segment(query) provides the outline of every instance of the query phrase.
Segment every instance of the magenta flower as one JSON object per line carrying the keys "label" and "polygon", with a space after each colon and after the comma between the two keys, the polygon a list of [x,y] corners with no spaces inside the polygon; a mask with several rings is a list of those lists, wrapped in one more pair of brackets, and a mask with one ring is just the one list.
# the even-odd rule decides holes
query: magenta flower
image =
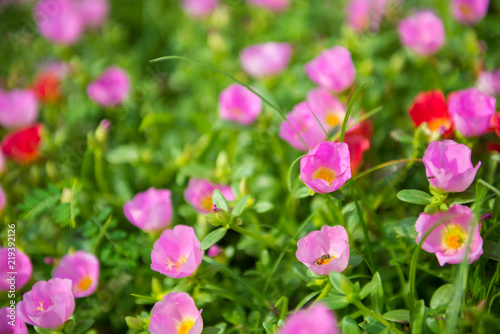
{"label": "magenta flower", "polygon": [[471,137],[483,135],[487,132],[490,125],[490,121],[491,117],[495,112],[496,99],[485,94],[474,88],[467,89],[452,93],[449,96],[449,110],[455,124],[457,130],[465,137]]}
{"label": "magenta flower", "polygon": [[240,62],[246,73],[255,78],[260,78],[277,74],[284,70],[289,64],[292,54],[292,46],[288,43],[270,42],[266,43],[254,45],[244,48],[240,55]]}
{"label": "magenta flower", "polygon": [[488,95],[492,96],[500,94],[500,69],[490,72],[486,71],[482,71],[479,75],[477,80],[476,87],[478,90]]}
{"label": "magenta flower", "polygon": [[488,10],[489,0],[451,0],[451,10],[454,18],[459,22],[466,24],[475,24],[484,18]]}
{"label": "magenta flower", "polygon": [[87,28],[95,28],[101,26],[105,21],[108,15],[109,11],[109,5],[108,0],[80,0],[75,3],[77,12],[78,10],[82,24]]}
{"label": "magenta flower", "polygon": [[214,190],[218,189],[228,201],[234,201],[235,198],[230,186],[217,184],[214,184],[207,180],[203,179],[195,178],[191,178],[188,183],[188,185],[184,192],[184,196],[187,202],[193,206],[195,210],[201,213],[211,213],[213,208],[212,198],[212,194]]}
{"label": "magenta flower", "polygon": [[442,142],[436,141],[430,143],[423,158],[423,162],[426,168],[426,174],[431,185],[436,188],[446,192],[461,192],[466,190],[472,183],[481,164],[481,161],[474,167],[471,161],[471,150],[465,145],[456,143],[452,140],[445,140]]}
{"label": "magenta flower", "polygon": [[[15,289],[19,291],[24,287],[29,280],[32,274],[32,265],[29,257],[24,253],[18,249],[13,247],[12,248],[2,247],[0,249],[0,291],[6,291],[10,290],[12,284],[15,283]],[[9,263],[9,261],[15,261],[15,264]],[[15,256],[12,256],[14,252]]]}
{"label": "magenta flower", "polygon": [[101,75],[98,79],[90,83],[87,87],[87,93],[91,100],[104,107],[112,107],[121,104],[128,97],[130,89],[130,79],[126,71],[117,67],[108,67]]}
{"label": "magenta flower", "polygon": [[[24,322],[18,317],[14,304],[14,308],[8,307],[4,307],[0,309],[0,333],[5,334],[28,334],[27,328]],[[13,325],[10,323],[14,322]]]}
{"label": "magenta flower", "polygon": [[280,12],[286,10],[289,6],[289,0],[247,0],[248,2],[260,7],[266,8],[273,11],[278,12]]}
{"label": "magenta flower", "polygon": [[218,6],[219,2],[218,0],[183,0],[181,5],[184,11],[190,16],[196,18],[202,18],[206,17],[212,13],[214,9]]}
{"label": "magenta flower", "polygon": [[178,225],[171,229],[163,231],[161,235],[154,244],[154,247],[151,253],[151,261],[152,259],[151,269],[173,278],[180,278],[189,276],[193,274],[201,263],[204,252],[200,248],[200,241],[198,240],[192,227],[184,225]]}
{"label": "magenta flower", "polygon": [[2,212],[6,205],[7,201],[5,193],[1,185],[0,186],[0,213]]}
{"label": "magenta flower", "polygon": [[214,257],[221,253],[222,249],[218,246],[216,245],[214,245],[210,247],[208,251],[208,256],[210,257]]}
{"label": "magenta flower", "polygon": [[337,97],[334,96],[325,88],[320,87],[312,89],[308,92],[306,100],[310,108],[318,118],[322,121],[322,125],[329,131],[335,127],[341,126],[345,116],[346,108]]}
{"label": "magenta flower", "polygon": [[314,108],[304,101],[295,106],[292,110],[286,117],[287,120],[282,122],[280,126],[280,137],[294,147],[299,150],[305,151],[323,141],[327,139],[327,136],[313,114]]}
{"label": "magenta flower", "polygon": [[239,123],[243,125],[249,125],[254,122],[262,110],[262,101],[258,96],[243,86],[238,84],[232,84],[221,92],[219,98],[219,117],[222,119]]}
{"label": "magenta flower", "polygon": [[278,330],[277,334],[342,334],[337,324],[337,320],[334,314],[327,307],[320,303],[305,309],[303,309],[287,317],[282,328]]}
{"label": "magenta flower", "polygon": [[335,143],[330,141],[326,141],[320,143],[315,147],[309,151],[307,155],[301,158],[300,165],[300,179],[312,190],[318,193],[328,193],[339,189],[345,182],[351,178],[350,155],[348,147],[346,143]]}
{"label": "magenta flower", "polygon": [[171,191],[166,189],[161,189],[149,188],[147,191],[136,194],[132,200],[125,202],[123,209],[125,215],[128,220],[137,227],[145,231],[151,232],[163,230],[171,224],[173,210],[171,198]]}
{"label": "magenta flower", "polygon": [[73,0],[59,1],[61,0],[41,0],[35,5],[34,12],[34,17],[41,35],[51,42],[55,43],[68,45],[77,42],[80,38],[83,32],[84,26],[80,14],[75,8],[75,4]]}
{"label": "magenta flower", "polygon": [[415,227],[418,234],[416,240],[418,245],[423,237],[437,224],[440,226],[432,230],[422,245],[422,249],[430,253],[435,253],[440,264],[442,267],[445,263],[456,264],[460,263],[464,260],[468,246],[470,247],[468,257],[469,264],[475,261],[480,257],[483,252],[482,246],[483,242],[479,232],[479,227],[477,219],[472,210],[468,207],[456,204],[454,205],[445,213],[441,211],[434,215],[429,215],[425,213],[420,214]]}
{"label": "magenta flower", "polygon": [[54,271],[53,276],[54,278],[69,279],[72,281],[72,291],[75,298],[79,298],[88,296],[94,293],[97,288],[99,277],[99,260],[92,254],[81,251],[77,251],[74,253],[65,255],[61,260],[59,264]]}
{"label": "magenta flower", "polygon": [[445,32],[442,20],[431,11],[429,10],[424,10],[415,13],[411,16],[403,20],[399,23],[398,30],[400,38],[403,44],[419,55],[424,56],[429,56],[435,54],[443,45],[445,41]]}
{"label": "magenta flower", "polygon": [[71,280],[65,279],[54,278],[47,281],[40,281],[34,284],[31,290],[23,295],[23,299],[18,305],[18,314],[21,320],[31,325],[49,329],[57,329],[72,315],[75,307],[75,301],[72,292],[72,288]]}
{"label": "magenta flower", "polygon": [[315,273],[319,275],[328,275],[331,271],[342,272],[348,266],[350,252],[349,247],[349,238],[345,228],[339,225],[333,227],[325,225],[318,231],[313,231],[298,241],[297,246],[296,256],[298,260]]}
{"label": "magenta flower", "polygon": [[0,91],[0,125],[7,128],[12,127],[22,127],[30,125],[37,121],[38,113],[38,104],[35,93],[31,90],[27,90],[15,89],[17,90],[5,91]]}
{"label": "magenta flower", "polygon": [[325,87],[336,93],[341,93],[352,85],[354,81],[356,73],[350,52],[346,48],[339,46],[335,46],[330,49],[325,50],[320,53],[320,55],[305,65],[305,71],[309,78],[318,85]]}
{"label": "magenta flower", "polygon": [[203,320],[201,316],[202,310],[197,309],[193,300],[187,293],[181,292],[172,292],[164,296],[163,300],[155,304],[152,310],[152,315],[150,319],[150,324],[148,329],[151,334],[163,334],[167,333],[184,334],[201,334],[203,327]]}

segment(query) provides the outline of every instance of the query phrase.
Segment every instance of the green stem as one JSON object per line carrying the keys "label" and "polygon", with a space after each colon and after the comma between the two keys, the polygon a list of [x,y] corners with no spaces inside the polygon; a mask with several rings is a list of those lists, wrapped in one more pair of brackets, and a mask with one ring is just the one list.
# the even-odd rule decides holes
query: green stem
{"label": "green stem", "polygon": [[241,227],[237,225],[235,225],[230,228],[237,232],[244,235],[254,239],[262,243],[271,248],[274,248],[276,245],[276,241],[272,238],[266,238],[259,234],[248,230]]}
{"label": "green stem", "polygon": [[374,318],[392,331],[393,333],[398,334],[402,334],[395,326],[386,320],[380,315],[374,312],[368,308],[358,300],[353,302],[353,304],[361,310],[361,311]]}
{"label": "green stem", "polygon": [[366,175],[378,170],[395,164],[411,162],[422,162],[423,160],[419,158],[407,158],[405,159],[401,159],[389,161],[378,165],[371,168],[355,176],[353,179],[356,180]]}
{"label": "green stem", "polygon": [[327,194],[325,194],[325,196],[328,202],[329,206],[331,210],[330,210],[333,215],[336,216],[339,222],[339,224],[345,227],[346,225],[344,218],[337,204],[336,204],[331,196]]}
{"label": "green stem", "polygon": [[328,280],[327,283],[323,289],[321,293],[316,299],[314,303],[318,302],[321,299],[326,297],[331,290],[333,286],[330,280]]}
{"label": "green stem", "polygon": [[105,173],[104,172],[104,168],[103,153],[102,148],[96,148],[94,151],[94,156],[95,162],[94,160],[95,175],[96,181],[99,188],[102,192],[108,192],[108,185],[106,179]]}

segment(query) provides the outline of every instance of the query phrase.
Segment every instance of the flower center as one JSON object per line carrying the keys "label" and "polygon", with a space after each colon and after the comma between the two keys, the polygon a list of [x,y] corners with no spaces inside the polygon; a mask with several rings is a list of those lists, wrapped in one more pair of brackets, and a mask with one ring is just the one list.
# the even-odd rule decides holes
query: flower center
{"label": "flower center", "polygon": [[450,120],[446,118],[436,118],[438,119],[433,119],[427,122],[428,127],[431,131],[435,131],[440,129],[444,129],[443,133],[444,132],[450,128],[451,126]]}
{"label": "flower center", "polygon": [[333,127],[334,127],[342,123],[343,122],[343,118],[339,117],[339,115],[335,113],[332,112],[327,114],[326,119],[327,124]]}
{"label": "flower center", "polygon": [[331,260],[335,258],[335,256],[328,254],[324,254],[314,262],[316,266],[320,265],[324,265],[329,263]]}
{"label": "flower center", "polygon": [[229,112],[235,115],[239,115],[238,116],[243,114],[243,111],[238,108],[231,108],[230,107]]}
{"label": "flower center", "polygon": [[181,265],[187,261],[187,257],[184,255],[182,255],[176,262],[172,262],[167,256],[167,260],[165,262],[167,265],[167,270],[171,271],[173,267],[175,271],[179,271]]}
{"label": "flower center", "polygon": [[335,177],[333,171],[329,169],[322,167],[321,167],[313,174],[314,179],[321,179],[325,181],[331,186],[332,183]]}
{"label": "flower center", "polygon": [[200,202],[200,206],[204,209],[211,212],[213,207],[213,205],[211,195],[209,195],[204,197],[203,197]]}
{"label": "flower center", "polygon": [[177,329],[178,333],[179,334],[187,334],[194,325],[194,321],[190,319],[186,319],[188,320],[184,320],[179,324]]}
{"label": "flower center", "polygon": [[465,17],[469,18],[473,12],[471,6],[465,3],[461,3],[459,6],[459,10],[463,13]]}
{"label": "flower center", "polygon": [[43,306],[44,302],[43,301],[39,301],[39,304],[40,306],[36,308],[36,310],[41,311],[45,311]]}
{"label": "flower center", "polygon": [[89,276],[83,278],[77,283],[76,287],[78,290],[83,291],[87,290],[91,285],[92,284],[92,280]]}
{"label": "flower center", "polygon": [[459,249],[464,245],[466,237],[465,233],[461,227],[457,225],[449,226],[443,236],[443,245],[447,248],[447,252],[455,253]]}

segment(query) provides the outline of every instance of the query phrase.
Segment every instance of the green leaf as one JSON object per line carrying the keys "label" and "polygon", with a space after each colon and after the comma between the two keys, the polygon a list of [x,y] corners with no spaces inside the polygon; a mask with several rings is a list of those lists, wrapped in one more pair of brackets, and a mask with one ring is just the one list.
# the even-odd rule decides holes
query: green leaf
{"label": "green leaf", "polygon": [[452,284],[446,284],[437,289],[433,295],[430,302],[430,308],[433,309],[437,309],[441,307],[446,306],[450,303],[453,298],[455,291],[455,286]]}
{"label": "green leaf", "polygon": [[229,213],[230,207],[229,209],[229,205],[227,201],[223,195],[220,190],[217,189],[216,188],[212,194],[212,200],[213,204],[217,206],[217,208],[221,209]]}
{"label": "green leaf", "polygon": [[358,266],[363,260],[363,259],[360,255],[356,254],[353,252],[351,252],[350,254],[348,265],[353,267],[354,268]]}
{"label": "green leaf", "polygon": [[431,203],[431,199],[432,197],[428,193],[418,190],[413,190],[406,189],[408,190],[401,190],[397,195],[398,199],[402,201],[414,204],[423,205],[427,205]]}
{"label": "green leaf", "polygon": [[335,199],[341,200],[341,201],[345,199],[344,195],[340,189],[339,189],[335,191],[327,194],[328,195]]}
{"label": "green leaf", "polygon": [[150,113],[145,116],[144,117],[139,127],[139,131],[143,131],[147,128],[152,126],[163,125],[168,125],[175,119],[175,115],[174,114],[164,113]]}
{"label": "green leaf", "polygon": [[295,193],[295,195],[294,197],[298,199],[304,198],[312,196],[312,195],[308,187],[302,186],[304,187],[300,187]]}
{"label": "green leaf", "polygon": [[333,271],[329,273],[329,278],[332,284],[334,289],[337,290],[338,293],[346,295],[352,292],[353,286],[353,285],[347,277],[341,273]]}
{"label": "green leaf", "polygon": [[37,333],[42,334],[53,334],[54,332],[54,330],[46,329],[39,327],[35,326],[34,328]]}
{"label": "green leaf", "polygon": [[201,250],[206,250],[219,241],[226,235],[227,231],[227,229],[223,227],[221,227],[211,232],[203,238],[202,242],[201,243]]}
{"label": "green leaf", "polygon": [[271,334],[275,332],[275,329],[276,325],[269,321],[265,322],[264,321],[262,325],[268,334]]}
{"label": "green leaf", "polygon": [[375,281],[373,280],[367,284],[361,289],[360,294],[360,299],[364,299],[369,294],[376,288],[378,283]]}
{"label": "green leaf", "polygon": [[471,203],[476,201],[476,195],[475,191],[471,190],[468,190],[463,192],[450,194],[447,198],[445,202],[450,205],[459,204],[464,204]]}
{"label": "green leaf", "polygon": [[398,222],[393,228],[394,232],[398,235],[404,237],[412,239],[416,239],[417,234],[418,234],[415,228],[416,220],[417,222],[417,217],[407,217]]}
{"label": "green leaf", "polygon": [[231,213],[232,215],[236,217],[240,217],[244,210],[251,196],[250,195],[246,195],[237,202],[234,207]]}
{"label": "green leaf", "polygon": [[76,322],[74,329],[73,334],[82,334],[92,326],[94,322],[94,320],[88,319],[80,321],[77,324]]}
{"label": "green leaf", "polygon": [[377,271],[373,277],[372,282],[374,282],[374,289],[370,292],[371,296],[372,306],[375,310],[375,312],[380,313],[381,313],[384,305],[384,293],[382,283],[382,281],[379,273]]}
{"label": "green leaf", "polygon": [[26,219],[32,220],[42,213],[50,209],[53,209],[60,200],[61,194],[58,190],[55,193],[53,188],[46,191],[39,189],[34,190],[32,195],[26,197],[24,202],[19,208],[24,211],[24,215]]}
{"label": "green leaf", "polygon": [[330,309],[335,310],[343,309],[349,305],[349,302],[346,300],[344,295],[334,295],[334,296],[322,298],[320,303],[323,303],[327,305]]}
{"label": "green leaf", "polygon": [[140,157],[139,147],[135,144],[126,144],[118,147],[109,151],[106,155],[106,161],[111,164],[117,164],[134,163],[138,161]]}
{"label": "green leaf", "polygon": [[423,325],[425,313],[425,305],[423,300],[419,300],[416,305],[415,310],[415,317],[412,323],[411,329],[411,333],[414,334],[421,334],[423,329]]}
{"label": "green leaf", "polygon": [[355,321],[355,320],[348,316],[345,316],[342,321],[342,333],[345,334],[361,334],[361,331],[358,325]]}
{"label": "green leaf", "polygon": [[257,202],[253,207],[256,212],[260,213],[264,213],[269,211],[273,209],[274,208],[274,204],[268,201],[260,201],[262,202]]}
{"label": "green leaf", "polygon": [[397,309],[399,310],[393,310],[383,314],[383,318],[389,321],[403,323],[407,323],[410,321],[410,317],[409,310],[401,309]]}
{"label": "green leaf", "polygon": [[481,257],[489,259],[492,259],[496,261],[500,261],[500,244],[497,243],[489,240],[484,240],[483,247],[483,253]]}

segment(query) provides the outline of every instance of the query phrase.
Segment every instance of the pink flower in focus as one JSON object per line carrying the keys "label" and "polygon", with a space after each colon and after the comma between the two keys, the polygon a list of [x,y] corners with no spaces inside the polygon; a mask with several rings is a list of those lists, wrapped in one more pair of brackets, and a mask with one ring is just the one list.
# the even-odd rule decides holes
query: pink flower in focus
{"label": "pink flower in focus", "polygon": [[435,188],[440,189],[446,192],[461,192],[466,190],[472,183],[481,164],[481,161],[474,167],[471,161],[471,150],[465,145],[456,143],[452,140],[445,140],[442,142],[436,141],[430,143],[423,158],[423,162],[426,168],[426,174],[431,185]]}
{"label": "pink flower in focus", "polygon": [[193,274],[201,263],[204,252],[200,248],[200,241],[198,240],[192,227],[184,225],[178,225],[171,229],[165,230],[157,240],[151,253],[151,261],[152,259],[151,269],[173,278],[180,278],[189,276]]}
{"label": "pink flower in focus", "polygon": [[259,97],[242,85],[236,84],[232,84],[220,93],[219,100],[219,117],[222,119],[239,123],[243,125],[249,125],[254,122],[262,110],[262,102]]}
{"label": "pink flower in focus", "polygon": [[207,213],[212,213],[213,206],[212,199],[212,194],[214,190],[218,189],[228,201],[234,201],[234,195],[230,187],[226,185],[214,184],[205,179],[191,178],[188,183],[188,185],[184,192],[184,196],[187,202],[193,206],[198,212],[206,214]]}
{"label": "pink flower in focus", "polygon": [[345,182],[351,178],[350,155],[348,147],[346,143],[335,143],[330,141],[326,141],[320,143],[315,147],[309,151],[307,155],[301,158],[300,165],[300,179],[312,190],[318,193],[328,193],[338,190]]}
{"label": "pink flower in focus", "polygon": [[[10,289],[11,281],[9,281],[11,275],[8,274],[8,272],[16,272],[15,286],[17,291],[21,290],[25,286],[29,280],[32,274],[32,265],[29,257],[23,252],[16,248],[15,249],[15,256],[13,256],[7,247],[0,247],[0,291],[7,291]],[[13,258],[11,257],[15,257],[15,265],[14,269],[10,268],[9,258]]]}
{"label": "pink flower in focus", "polygon": [[201,334],[203,327],[203,320],[201,316],[202,310],[197,309],[193,300],[187,293],[181,292],[172,292],[164,296],[163,300],[155,304],[152,310],[152,315],[150,319],[150,324],[148,329],[151,334],[164,334],[168,333],[183,334]]}
{"label": "pink flower in focus", "polygon": [[466,24],[475,24],[482,20],[486,14],[488,10],[489,0],[451,0],[451,10],[454,18],[459,22]]}
{"label": "pink flower in focus", "polygon": [[73,314],[75,306],[75,301],[72,292],[72,285],[70,279],[65,279],[53,278],[47,282],[45,281],[39,281],[33,285],[32,290],[23,295],[23,299],[18,305],[18,314],[21,320],[29,324],[47,329],[57,329]]}
{"label": "pink flower in focus", "polygon": [[151,232],[163,230],[171,224],[173,210],[171,198],[171,191],[166,189],[161,189],[149,188],[147,191],[136,194],[132,200],[125,202],[123,209],[125,215],[128,220],[137,227],[145,231]]}
{"label": "pink flower in focus", "polygon": [[416,53],[422,56],[429,56],[435,54],[443,45],[445,41],[445,32],[442,20],[431,11],[429,10],[424,10],[415,13],[409,17],[399,22],[398,31],[402,43]]}
{"label": "pink flower in focus", "polygon": [[475,261],[480,257],[483,252],[482,246],[483,242],[479,232],[478,220],[472,210],[468,207],[456,204],[454,205],[445,213],[441,211],[434,215],[429,215],[425,213],[420,214],[415,227],[418,234],[416,240],[418,245],[424,236],[430,230],[437,224],[440,224],[427,237],[422,245],[422,249],[430,253],[435,253],[440,264],[442,267],[445,263],[456,264],[461,263],[464,259],[467,251],[467,247],[470,246],[468,257],[469,264]]}
{"label": "pink flower in focus", "polygon": [[[7,307],[0,308],[0,333],[5,334],[28,334],[27,328],[25,324],[16,314],[17,313],[15,309]],[[14,326],[10,324],[11,321],[15,321]]]}
{"label": "pink flower in focus", "polygon": [[104,107],[112,107],[121,104],[128,97],[130,89],[130,79],[126,71],[117,67],[109,67],[103,72],[99,78],[92,82],[87,87],[87,93],[91,100]]}
{"label": "pink flower in focus", "polygon": [[496,99],[481,92],[474,88],[467,89],[452,93],[449,96],[449,110],[455,124],[457,130],[465,137],[481,136],[487,132],[490,125],[490,121],[491,117],[495,112]]}
{"label": "pink flower in focus", "polygon": [[84,26],[81,16],[75,8],[75,4],[73,0],[59,1],[61,0],[41,0],[35,5],[34,12],[34,17],[41,35],[51,42],[55,43],[68,45],[77,42],[80,38],[83,32]]}
{"label": "pink flower in focus", "polygon": [[305,65],[305,71],[309,78],[318,85],[325,87],[336,93],[341,93],[352,85],[354,81],[356,73],[350,52],[346,48],[339,46],[335,46],[330,49],[325,50],[320,53],[320,55]]}
{"label": "pink flower in focus", "polygon": [[101,26],[105,21],[108,15],[109,11],[109,5],[108,0],[80,0],[76,2],[75,1],[76,9],[79,13],[82,24],[87,28],[95,28]]}
{"label": "pink flower in focus", "polygon": [[296,256],[298,260],[315,273],[319,275],[328,275],[331,271],[342,272],[347,267],[350,253],[349,246],[349,239],[345,228],[339,225],[333,227],[325,225],[318,231],[312,231],[298,241],[297,246]]}
{"label": "pink flower in focus", "polygon": [[210,257],[214,257],[221,253],[222,249],[218,246],[216,245],[214,245],[210,247],[208,251],[208,256]]}
{"label": "pink flower in focus", "polygon": [[490,72],[486,71],[482,71],[479,75],[477,80],[476,87],[478,90],[488,95],[492,96],[500,94],[500,69]]}
{"label": "pink flower in focus", "polygon": [[202,18],[207,16],[218,6],[219,2],[218,0],[183,0],[181,5],[184,11],[190,16],[196,18]]}
{"label": "pink flower in focus", "polygon": [[248,2],[260,7],[266,8],[273,11],[278,12],[280,12],[286,10],[289,6],[289,0],[247,0]]}
{"label": "pink flower in focus", "polygon": [[240,55],[240,62],[246,73],[255,78],[260,78],[277,74],[284,70],[289,64],[292,53],[292,46],[288,43],[267,42],[269,43],[266,43],[254,45],[244,48]]}
{"label": "pink flower in focus", "polygon": [[15,89],[17,90],[5,91],[0,91],[0,125],[7,128],[14,127],[20,127],[29,125],[35,122],[38,116],[38,102],[35,93],[31,90],[27,90]]}
{"label": "pink flower in focus", "polygon": [[327,307],[320,303],[310,307],[307,309],[303,309],[287,317],[282,328],[278,330],[277,334],[342,334],[338,326],[336,317]]}
{"label": "pink flower in focus", "polygon": [[59,264],[54,271],[53,276],[54,278],[68,279],[72,281],[72,291],[75,298],[79,298],[88,296],[94,293],[97,288],[99,277],[99,260],[92,254],[81,251],[76,251],[75,253],[64,255]]}

